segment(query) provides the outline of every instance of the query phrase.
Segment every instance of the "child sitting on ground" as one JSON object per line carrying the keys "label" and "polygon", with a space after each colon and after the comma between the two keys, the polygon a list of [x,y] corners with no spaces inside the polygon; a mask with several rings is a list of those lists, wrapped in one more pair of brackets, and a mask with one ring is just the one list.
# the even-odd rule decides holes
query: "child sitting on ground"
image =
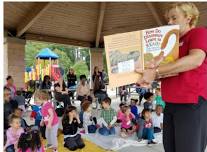
{"label": "child sitting on ground", "polygon": [[92,117],[92,113],[91,109],[92,111],[91,103],[90,101],[86,101],[82,104],[82,108],[84,112],[83,115],[83,124],[85,131],[86,134],[91,133],[95,133],[97,129],[97,121],[96,117]]}
{"label": "child sitting on ground", "polygon": [[131,113],[130,106],[125,105],[124,108],[124,115],[122,115],[121,122],[121,137],[127,137],[133,134],[136,130],[135,122],[136,124],[135,116]]}
{"label": "child sitting on ground", "polygon": [[152,120],[154,128],[154,133],[158,133],[161,132],[162,128],[163,130],[163,115],[162,111],[163,111],[162,105],[157,105],[156,107],[156,111],[157,112],[153,113],[152,118]]}
{"label": "child sitting on ground", "polygon": [[124,114],[124,109],[125,103],[120,103],[119,106],[120,109],[118,110],[117,115],[117,123],[121,123],[122,120],[121,120]]}
{"label": "child sitting on ground", "polygon": [[111,108],[111,99],[108,97],[107,97],[102,101],[101,105],[102,104],[103,109],[101,111],[100,120],[101,128],[99,129],[99,133],[102,135],[106,136],[115,134],[115,130],[114,125],[117,120],[117,114],[115,110]]}
{"label": "child sitting on ground", "polygon": [[25,130],[29,127],[25,120],[22,118],[22,114],[23,110],[19,108],[17,108],[15,109],[13,114],[18,117],[20,118],[21,122],[21,127]]}
{"label": "child sitting on ground", "polygon": [[153,104],[152,103],[154,98],[153,93],[149,92],[148,92],[144,94],[144,99],[146,100],[144,104],[144,109],[146,109],[152,111],[153,111]]}
{"label": "child sitting on ground", "polygon": [[160,88],[157,88],[155,92],[156,96],[155,97],[156,105],[161,105],[164,110],[165,106],[165,103],[162,99]]}
{"label": "child sitting on ground", "polygon": [[137,105],[138,100],[136,99],[131,99],[131,103],[130,108],[131,106],[131,111],[134,115],[137,120],[139,117],[139,115]]}
{"label": "child sitting on ground", "polygon": [[44,148],[41,142],[41,137],[40,139],[39,131],[37,130],[31,130],[33,131],[29,131],[22,134],[21,135],[19,139],[18,146],[18,152],[44,152]]}
{"label": "child sitting on ground", "polygon": [[53,107],[51,102],[50,101],[50,96],[48,92],[43,90],[40,90],[35,92],[35,103],[42,106],[41,111],[43,118],[41,121],[40,126],[44,126],[45,123],[46,127],[46,134],[47,144],[46,149],[48,148],[52,148],[53,150],[53,152],[57,152],[58,141],[57,140],[57,135],[59,123],[59,121],[56,113],[54,107]]}
{"label": "child sitting on ground", "polygon": [[20,137],[23,132],[24,134],[24,130],[21,126],[21,121],[19,117],[14,115],[15,114],[12,114],[9,119],[9,123],[11,127],[6,131],[6,136],[7,138],[6,143],[4,147],[4,150],[7,152],[12,152],[17,151],[18,142],[19,138]]}
{"label": "child sitting on ground", "polygon": [[157,143],[153,141],[154,137],[153,122],[152,124],[151,115],[151,111],[148,109],[144,109],[142,112],[142,117],[139,119],[143,120],[138,122],[139,128],[137,133],[138,139],[138,141],[141,141],[142,139],[146,139],[148,140],[148,144],[155,144]]}
{"label": "child sitting on ground", "polygon": [[78,149],[81,149],[85,147],[85,145],[82,139],[81,140],[81,136],[78,132],[78,128],[81,128],[82,126],[82,125],[76,110],[76,107],[72,106],[68,106],[68,107],[65,112],[63,117],[62,122],[64,138],[64,147],[68,148],[69,150],[74,151]]}

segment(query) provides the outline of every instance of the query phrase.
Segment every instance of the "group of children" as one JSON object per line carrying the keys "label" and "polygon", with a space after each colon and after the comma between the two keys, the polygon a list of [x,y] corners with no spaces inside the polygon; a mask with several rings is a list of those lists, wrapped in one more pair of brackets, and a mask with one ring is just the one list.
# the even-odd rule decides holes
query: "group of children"
{"label": "group of children", "polygon": [[[83,118],[81,122],[76,107],[72,106],[68,106],[65,111],[62,120],[63,131],[64,137],[64,146],[70,150],[82,149],[85,145],[82,139],[78,128],[84,128],[84,133],[88,134],[91,133],[95,133],[98,129],[98,133],[104,136],[113,135],[116,133],[115,127],[120,125],[120,136],[124,138],[130,136],[135,133],[137,133],[138,142],[143,139],[147,139],[149,144],[155,144],[154,140],[154,133],[161,132],[162,128],[163,115],[162,112],[163,108],[163,103],[156,106],[156,112],[152,114],[153,109],[152,102],[154,98],[152,93],[147,93],[144,97],[146,100],[144,104],[144,110],[140,113],[138,111],[137,104],[138,100],[134,99],[131,99],[131,104],[121,103],[119,111],[117,113],[111,106],[111,99],[107,96],[101,103],[102,108],[101,110],[100,117],[98,118],[92,114],[92,106],[91,101],[85,100],[81,103],[81,108],[83,112]],[[5,151],[10,152],[18,151],[19,152],[29,152],[33,151],[42,152],[46,149],[51,148],[53,152],[57,152],[58,142],[57,137],[59,122],[55,109],[50,101],[50,96],[47,92],[42,90],[39,90],[35,92],[34,96],[36,107],[33,107],[33,111],[32,115],[35,119],[35,125],[37,128],[33,126],[28,126],[26,122],[22,117],[22,110],[19,108],[16,109],[9,119],[10,128],[6,132],[6,142],[4,147]],[[40,137],[39,128],[45,126],[46,128],[45,134],[47,142],[47,146],[43,146]],[[156,98],[161,102],[159,96],[159,91],[158,89]]]}

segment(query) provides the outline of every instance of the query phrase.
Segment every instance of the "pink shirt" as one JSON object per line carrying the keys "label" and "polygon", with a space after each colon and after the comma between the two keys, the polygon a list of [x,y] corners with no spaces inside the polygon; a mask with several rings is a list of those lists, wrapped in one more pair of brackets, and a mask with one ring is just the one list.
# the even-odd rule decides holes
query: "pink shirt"
{"label": "pink shirt", "polygon": [[135,116],[131,113],[130,112],[129,117],[128,119],[126,115],[123,115],[121,119],[122,120],[121,127],[122,128],[123,128],[127,129],[131,127],[132,126],[131,122],[133,118],[134,120]]}
{"label": "pink shirt", "polygon": [[[40,149],[34,151],[37,152],[45,152],[43,145],[42,147],[41,145]],[[25,151],[28,152],[34,152],[30,149],[32,148],[29,148]],[[19,148],[18,152],[22,152],[21,148],[20,150]]]}
{"label": "pink shirt", "polygon": [[50,102],[49,101],[45,103],[44,103],[42,107],[41,111],[44,121],[45,125],[47,126],[48,125],[48,121],[50,116],[49,113],[49,109],[52,109],[54,117],[52,122],[52,126],[56,125],[57,123],[58,125],[58,118],[54,108]]}
{"label": "pink shirt", "polygon": [[14,145],[18,143],[19,137],[20,137],[23,132],[24,134],[24,131],[22,127],[21,127],[16,131],[11,127],[9,128],[8,129],[6,133],[7,137],[7,141],[5,147],[7,147],[14,144]]}
{"label": "pink shirt", "polygon": [[121,120],[124,115],[124,113],[120,110],[119,110],[117,115],[117,119],[120,120]]}

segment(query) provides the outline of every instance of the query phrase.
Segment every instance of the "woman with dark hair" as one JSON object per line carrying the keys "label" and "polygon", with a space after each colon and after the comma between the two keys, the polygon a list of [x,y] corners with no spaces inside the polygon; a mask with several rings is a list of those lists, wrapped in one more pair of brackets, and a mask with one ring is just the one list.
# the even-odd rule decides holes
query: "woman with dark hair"
{"label": "woman with dark hair", "polygon": [[40,89],[50,90],[52,85],[52,84],[50,80],[50,76],[49,75],[45,75],[42,83]]}
{"label": "woman with dark hair", "polygon": [[104,83],[100,76],[96,76],[94,80],[94,85],[93,90],[94,92],[94,96],[98,98],[99,103],[101,103],[101,101],[107,97],[106,88]]}
{"label": "woman with dark hair", "polygon": [[58,80],[58,82],[54,84],[55,92],[55,99],[60,102],[63,102],[64,104],[64,109],[66,109],[68,105],[71,105],[69,94],[68,95],[68,90],[64,81],[62,77],[61,76]]}
{"label": "woman with dark hair", "polygon": [[[74,69],[70,68],[72,69],[69,69],[67,76],[67,88],[69,89],[72,88],[70,89],[75,89],[76,88],[76,84],[77,78],[75,74]],[[74,98],[74,91],[70,91],[70,97],[71,95],[73,100]]]}
{"label": "woman with dark hair", "polygon": [[76,107],[72,106],[69,106],[65,111],[62,121],[63,130],[64,138],[64,147],[67,147],[69,150],[74,151],[78,149],[81,149],[85,147],[85,145],[82,139],[81,140],[81,136],[78,132],[78,128],[81,128],[82,126],[82,124],[77,113]]}
{"label": "woman with dark hair", "polygon": [[95,81],[95,77],[98,76],[103,80],[103,75],[101,71],[100,72],[98,66],[95,66],[94,68],[94,72],[92,76],[93,83]]}
{"label": "woman with dark hair", "polygon": [[10,89],[11,91],[11,99],[13,99],[15,97],[16,93],[16,86],[14,85],[14,81],[12,77],[12,76],[9,75],[9,77],[8,75],[6,79],[7,81],[6,87]]}

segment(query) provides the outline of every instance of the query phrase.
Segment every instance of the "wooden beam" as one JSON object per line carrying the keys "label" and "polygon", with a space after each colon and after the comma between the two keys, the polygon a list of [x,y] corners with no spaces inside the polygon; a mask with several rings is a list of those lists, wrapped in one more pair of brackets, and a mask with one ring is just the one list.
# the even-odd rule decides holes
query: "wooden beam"
{"label": "wooden beam", "polygon": [[160,26],[164,24],[157,11],[156,10],[156,9],[152,2],[146,2],[147,7],[148,7],[152,14],[157,24]]}
{"label": "wooden beam", "polygon": [[25,35],[25,39],[28,40],[40,41],[47,42],[56,43],[70,45],[79,46],[86,47],[90,47],[91,45],[91,43],[90,42],[82,41],[71,39],[66,38],[58,37],[49,36],[36,34],[26,33]]}
{"label": "wooden beam", "polygon": [[52,3],[47,2],[41,3],[43,2],[39,2],[34,9],[33,9],[28,13],[27,17],[24,18],[23,21],[21,21],[19,26],[17,28],[17,37],[19,37],[25,33],[33,24],[48,8],[51,4]]}
{"label": "wooden beam", "polygon": [[96,48],[98,48],[101,35],[102,28],[103,24],[104,16],[105,12],[106,4],[105,2],[101,2],[100,5],[100,10],[97,24],[97,28],[96,39],[96,46],[95,44]]}

